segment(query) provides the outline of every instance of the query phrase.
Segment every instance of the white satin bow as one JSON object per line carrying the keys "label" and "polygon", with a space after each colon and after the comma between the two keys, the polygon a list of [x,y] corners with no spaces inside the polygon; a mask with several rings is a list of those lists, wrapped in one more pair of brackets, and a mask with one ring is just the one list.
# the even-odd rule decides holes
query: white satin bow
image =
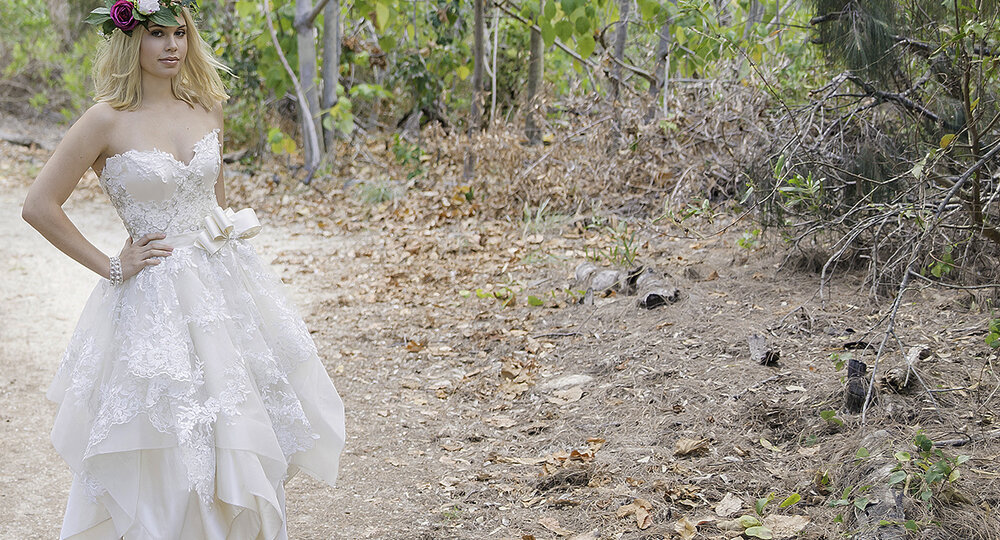
{"label": "white satin bow", "polygon": [[196,246],[211,254],[217,253],[229,239],[248,239],[259,233],[261,226],[253,209],[248,208],[235,212],[230,208],[224,209],[217,207],[204,218],[204,225],[195,241]]}

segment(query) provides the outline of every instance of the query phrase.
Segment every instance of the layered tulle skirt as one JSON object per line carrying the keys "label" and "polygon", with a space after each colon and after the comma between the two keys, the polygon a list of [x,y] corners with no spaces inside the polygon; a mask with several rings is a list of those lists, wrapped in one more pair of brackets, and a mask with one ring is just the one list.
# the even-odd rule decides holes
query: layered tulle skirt
{"label": "layered tulle skirt", "polygon": [[283,293],[281,281],[265,267],[247,242],[233,239],[214,255],[189,245],[175,248],[173,254],[117,287],[102,280],[88,301],[48,395],[59,407],[52,435],[53,444],[75,474],[60,538],[68,539],[279,539],[286,539],[283,483],[300,469],[332,485],[337,477],[339,456],[345,440],[343,404],[318,357],[307,328]]}

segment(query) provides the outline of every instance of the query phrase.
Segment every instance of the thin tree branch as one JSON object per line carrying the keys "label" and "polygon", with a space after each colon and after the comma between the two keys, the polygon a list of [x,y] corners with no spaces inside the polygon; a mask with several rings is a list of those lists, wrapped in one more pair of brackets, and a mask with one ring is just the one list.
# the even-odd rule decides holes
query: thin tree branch
{"label": "thin tree branch", "polygon": [[269,0],[263,0],[263,9],[270,36],[279,58],[294,86],[299,104],[300,112],[307,136],[306,144],[311,145],[310,162],[306,164],[308,175],[303,182],[308,184],[319,163],[319,145],[311,110],[299,80],[288,62],[278,39],[277,33],[274,27],[270,8]]}
{"label": "thin tree branch", "polygon": [[849,79],[860,87],[869,95],[885,101],[889,101],[897,103],[901,105],[905,108],[922,116],[936,123],[940,122],[939,116],[933,112],[900,94],[895,94],[882,91],[875,88],[875,87],[854,74],[848,76]]}

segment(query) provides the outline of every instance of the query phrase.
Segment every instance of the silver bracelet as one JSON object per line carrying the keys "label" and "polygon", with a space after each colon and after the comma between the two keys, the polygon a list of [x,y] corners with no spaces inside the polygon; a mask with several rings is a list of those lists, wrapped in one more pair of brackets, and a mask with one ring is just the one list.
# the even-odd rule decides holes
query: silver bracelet
{"label": "silver bracelet", "polygon": [[117,256],[110,256],[110,263],[109,280],[113,286],[120,286],[123,282],[123,276],[120,258]]}

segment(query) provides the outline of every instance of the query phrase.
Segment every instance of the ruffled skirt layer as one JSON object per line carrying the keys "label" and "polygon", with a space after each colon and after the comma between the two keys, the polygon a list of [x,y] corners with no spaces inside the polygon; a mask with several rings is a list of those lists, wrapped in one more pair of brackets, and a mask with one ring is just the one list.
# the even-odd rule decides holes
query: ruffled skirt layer
{"label": "ruffled skirt layer", "polygon": [[264,267],[250,245],[234,239],[213,256],[193,247],[176,248],[173,254],[116,288],[103,280],[90,297],[47,396],[60,404],[52,435],[53,444],[75,473],[61,535],[63,539],[233,540],[286,538],[283,482],[300,470],[333,485],[344,440],[343,404],[321,362],[306,327],[284,295],[280,280]]}

